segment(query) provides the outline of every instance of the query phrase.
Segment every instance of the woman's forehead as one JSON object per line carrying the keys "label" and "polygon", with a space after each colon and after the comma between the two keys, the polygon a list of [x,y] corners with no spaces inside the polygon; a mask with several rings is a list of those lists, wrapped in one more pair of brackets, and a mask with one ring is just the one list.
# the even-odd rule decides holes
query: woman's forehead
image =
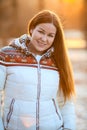
{"label": "woman's forehead", "polygon": [[39,24],[35,27],[42,30],[44,31],[55,32],[56,32],[56,27],[52,24],[54,23],[43,23]]}

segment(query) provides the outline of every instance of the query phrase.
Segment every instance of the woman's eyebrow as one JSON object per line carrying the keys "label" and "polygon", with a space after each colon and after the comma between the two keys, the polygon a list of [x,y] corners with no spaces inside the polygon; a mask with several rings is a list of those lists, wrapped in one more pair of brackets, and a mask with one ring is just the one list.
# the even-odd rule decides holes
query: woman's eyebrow
{"label": "woman's eyebrow", "polygon": [[[45,31],[42,27],[38,28],[45,32]],[[50,34],[51,34],[55,35],[56,33],[51,32]]]}
{"label": "woman's eyebrow", "polygon": [[38,28],[41,29],[42,31],[46,31],[41,27]]}

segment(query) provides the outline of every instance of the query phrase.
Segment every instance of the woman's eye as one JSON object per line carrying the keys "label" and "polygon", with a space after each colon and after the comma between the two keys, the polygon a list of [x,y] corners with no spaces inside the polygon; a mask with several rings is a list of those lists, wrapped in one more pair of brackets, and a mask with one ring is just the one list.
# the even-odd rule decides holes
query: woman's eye
{"label": "woman's eye", "polygon": [[49,37],[53,37],[52,38],[56,36],[52,35],[49,35]]}
{"label": "woman's eye", "polygon": [[44,34],[44,32],[39,30],[38,32],[42,34]]}

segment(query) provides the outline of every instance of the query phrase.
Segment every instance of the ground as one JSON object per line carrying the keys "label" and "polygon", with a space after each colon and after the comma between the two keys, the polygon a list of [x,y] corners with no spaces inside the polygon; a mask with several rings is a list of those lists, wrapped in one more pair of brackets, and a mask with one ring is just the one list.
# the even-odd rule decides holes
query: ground
{"label": "ground", "polygon": [[87,50],[81,49],[83,50],[79,49],[75,49],[73,50],[71,49],[70,48],[69,53],[71,60],[74,72],[74,76],[75,82],[76,91],[77,95],[75,104],[76,112],[76,130],[87,130]]}

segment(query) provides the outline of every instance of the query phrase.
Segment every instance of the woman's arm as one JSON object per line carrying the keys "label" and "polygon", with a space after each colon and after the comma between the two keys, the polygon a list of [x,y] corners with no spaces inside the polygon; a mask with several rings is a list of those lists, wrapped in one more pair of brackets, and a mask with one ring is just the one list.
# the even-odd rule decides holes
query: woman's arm
{"label": "woman's arm", "polygon": [[67,100],[65,103],[64,100],[63,95],[59,95],[58,98],[58,102],[60,109],[64,122],[64,130],[76,130],[76,118],[75,107],[74,103],[72,99],[71,100]]}
{"label": "woman's arm", "polygon": [[4,128],[2,118],[2,108],[1,110],[2,106],[2,95],[4,88],[5,81],[6,77],[6,67],[2,65],[0,65],[0,130],[4,130]]}

